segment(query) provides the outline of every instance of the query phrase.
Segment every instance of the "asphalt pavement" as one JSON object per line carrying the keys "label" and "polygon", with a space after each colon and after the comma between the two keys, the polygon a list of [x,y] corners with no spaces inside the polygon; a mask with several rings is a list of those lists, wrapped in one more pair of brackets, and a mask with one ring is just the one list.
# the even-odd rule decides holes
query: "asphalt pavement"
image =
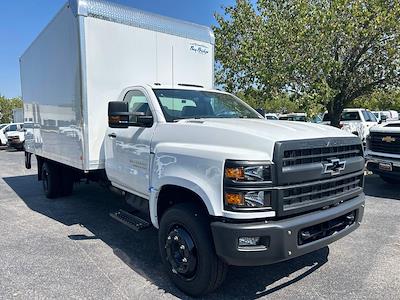
{"label": "asphalt pavement", "polygon": [[[187,297],[174,287],[163,271],[158,250],[156,229],[149,229],[136,233],[108,216],[124,205],[122,199],[94,183],[77,185],[72,196],[53,200],[46,199],[42,192],[41,183],[37,181],[36,166],[29,170],[25,170],[23,152],[1,149],[0,157],[0,299],[174,299]],[[206,299],[400,299],[400,187],[384,183],[379,177],[372,175],[365,178],[366,208],[363,223],[359,229],[330,246],[304,256],[270,266],[252,267],[231,267],[224,285]]]}

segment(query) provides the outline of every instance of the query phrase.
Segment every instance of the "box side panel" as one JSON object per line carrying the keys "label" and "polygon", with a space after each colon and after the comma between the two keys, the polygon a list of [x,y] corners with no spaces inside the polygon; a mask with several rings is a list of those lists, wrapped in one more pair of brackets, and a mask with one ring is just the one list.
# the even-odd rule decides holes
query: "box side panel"
{"label": "box side panel", "polygon": [[79,47],[78,20],[66,5],[33,43],[20,59],[22,93],[24,104],[24,116],[26,123],[26,151],[78,168],[83,169],[82,116],[81,85]]}
{"label": "box side panel", "polygon": [[87,90],[88,128],[88,149],[91,168],[104,167],[104,140],[107,128],[107,108],[108,102],[117,100],[122,90],[130,86],[159,83],[170,86],[181,83],[201,85],[207,88],[213,88],[213,45],[181,37],[94,18],[88,17],[85,20],[85,35]]}

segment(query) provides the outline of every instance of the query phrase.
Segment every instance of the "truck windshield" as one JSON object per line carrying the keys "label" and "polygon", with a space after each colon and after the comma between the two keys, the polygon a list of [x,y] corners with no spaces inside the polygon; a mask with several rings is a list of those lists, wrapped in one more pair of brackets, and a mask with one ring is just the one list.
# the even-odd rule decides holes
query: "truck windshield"
{"label": "truck windshield", "polygon": [[154,92],[160,104],[167,122],[173,122],[181,119],[202,118],[246,118],[261,119],[262,117],[257,114],[258,113],[239,99],[228,94],[213,92],[197,90],[169,89],[154,89]]}
{"label": "truck windshield", "polygon": [[368,111],[364,111],[362,112],[364,117],[364,118],[366,122],[377,122],[377,120],[375,116],[375,115]]}

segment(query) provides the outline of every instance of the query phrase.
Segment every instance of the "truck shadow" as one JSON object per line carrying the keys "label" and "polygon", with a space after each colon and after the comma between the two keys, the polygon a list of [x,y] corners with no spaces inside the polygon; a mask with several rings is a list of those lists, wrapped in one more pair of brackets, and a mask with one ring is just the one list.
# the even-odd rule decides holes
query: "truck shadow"
{"label": "truck shadow", "polygon": [[[148,280],[155,284],[158,288],[179,298],[188,298],[179,291],[168,279],[163,270],[158,249],[157,231],[153,228],[138,232],[133,231],[109,217],[109,214],[121,208],[128,209],[121,198],[95,184],[82,184],[76,188],[73,196],[52,200],[46,199],[42,193],[41,186],[34,175],[10,177],[3,179],[25,203],[30,209],[67,226],[78,225],[83,226],[94,235],[88,236],[80,234],[73,234],[65,237],[79,242],[83,240],[99,239],[113,249],[114,254],[132,269]],[[301,280],[317,270],[328,261],[329,247],[319,250],[301,257],[273,265],[256,267],[231,267],[224,285],[218,290],[206,298],[208,299],[254,299],[271,294],[279,290],[287,287]]]}
{"label": "truck shadow", "polygon": [[400,195],[398,192],[398,186],[396,185],[391,184],[387,183],[381,179],[378,175],[370,175],[365,177],[364,191],[367,196],[385,198],[397,200],[400,200]]}

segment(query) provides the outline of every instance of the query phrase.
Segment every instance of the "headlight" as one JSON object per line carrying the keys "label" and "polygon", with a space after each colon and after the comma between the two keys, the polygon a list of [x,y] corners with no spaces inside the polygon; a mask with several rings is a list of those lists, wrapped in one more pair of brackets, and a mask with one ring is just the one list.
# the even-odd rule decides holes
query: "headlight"
{"label": "headlight", "polygon": [[241,192],[235,191],[233,192],[229,191],[225,193],[225,204],[234,208],[266,208],[271,207],[271,192],[265,191],[245,191]]}
{"label": "headlight", "polygon": [[[271,164],[255,165],[238,165],[240,162],[227,161],[225,165],[225,178],[228,179],[238,181],[271,181]],[[250,162],[242,162],[245,164]]]}
{"label": "headlight", "polygon": [[224,177],[224,203],[227,210],[239,211],[264,210],[271,210],[271,203],[272,193],[269,189],[272,184],[272,164],[269,162],[231,161],[227,161],[225,164]]}

